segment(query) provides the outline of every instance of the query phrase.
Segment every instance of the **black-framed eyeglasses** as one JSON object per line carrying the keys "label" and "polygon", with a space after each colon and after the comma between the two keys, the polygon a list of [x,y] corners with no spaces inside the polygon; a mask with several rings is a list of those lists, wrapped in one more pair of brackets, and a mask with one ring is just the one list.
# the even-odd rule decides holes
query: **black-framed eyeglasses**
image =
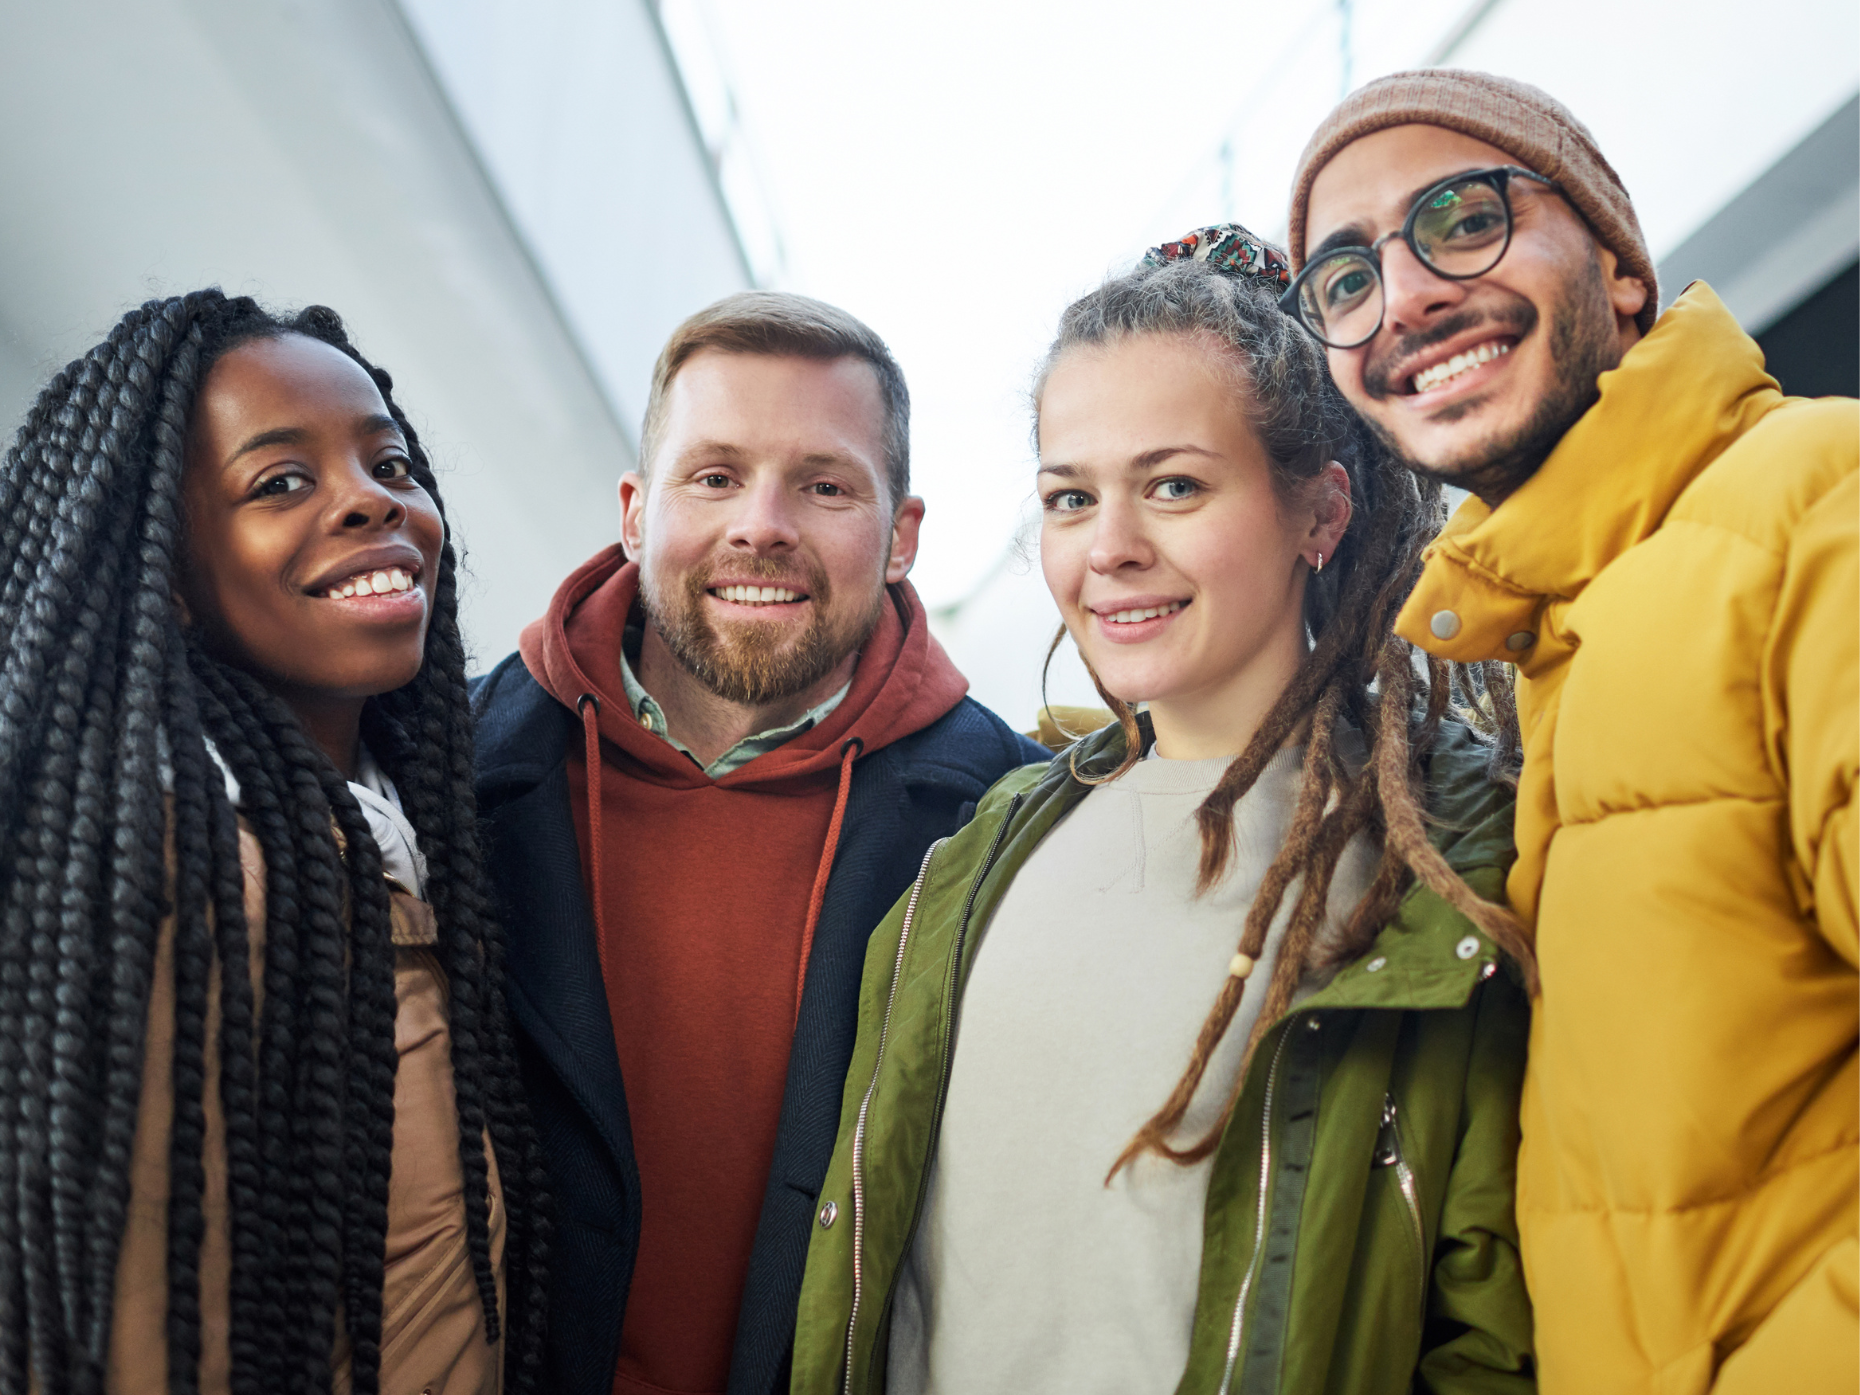
{"label": "black-framed eyeglasses", "polygon": [[1386,233],[1369,246],[1336,247],[1311,260],[1279,299],[1281,308],[1298,319],[1321,342],[1337,349],[1352,349],[1369,341],[1381,326],[1385,307],[1380,249],[1398,235],[1426,268],[1447,279],[1467,280],[1490,272],[1507,252],[1514,225],[1507,186],[1514,177],[1530,180],[1556,193],[1563,192],[1554,181],[1518,166],[1504,166],[1452,176],[1429,188],[1415,200],[1398,232]]}

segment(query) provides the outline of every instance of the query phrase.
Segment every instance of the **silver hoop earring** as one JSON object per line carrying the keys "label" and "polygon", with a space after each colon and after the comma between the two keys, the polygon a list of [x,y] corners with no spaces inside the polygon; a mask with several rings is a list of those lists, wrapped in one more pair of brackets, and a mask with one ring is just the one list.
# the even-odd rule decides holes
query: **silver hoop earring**
{"label": "silver hoop earring", "polygon": [[1324,555],[1321,551],[1316,554],[1316,562],[1314,570],[1314,574],[1321,574],[1323,570],[1325,561]]}

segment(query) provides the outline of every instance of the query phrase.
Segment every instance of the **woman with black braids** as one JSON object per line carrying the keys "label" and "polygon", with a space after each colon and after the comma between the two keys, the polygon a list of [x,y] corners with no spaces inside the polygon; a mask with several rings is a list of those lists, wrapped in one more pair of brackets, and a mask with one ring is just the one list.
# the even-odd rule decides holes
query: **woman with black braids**
{"label": "woman with black braids", "polygon": [[0,468],[0,1373],[0,1392],[487,1392],[536,1389],[547,1241],[546,1202],[502,1005],[500,943],[479,884],[456,564],[431,468],[382,371],[364,361],[327,308],[278,319],[245,300],[206,291],[143,305],[44,389]]}
{"label": "woman with black braids", "polygon": [[1439,519],[1439,496],[1382,454],[1341,405],[1316,344],[1278,310],[1285,258],[1232,224],[1166,244],[1068,309],[1035,391],[1044,578],[1116,721],[994,787],[968,827],[930,852],[917,884],[871,941],[839,1142],[819,1203],[798,1321],[795,1392],[993,1395],[1284,1392],[1529,1391],[1532,1329],[1511,1204],[1531,955],[1496,894],[1509,863],[1515,728],[1502,686],[1418,661],[1391,626]]}

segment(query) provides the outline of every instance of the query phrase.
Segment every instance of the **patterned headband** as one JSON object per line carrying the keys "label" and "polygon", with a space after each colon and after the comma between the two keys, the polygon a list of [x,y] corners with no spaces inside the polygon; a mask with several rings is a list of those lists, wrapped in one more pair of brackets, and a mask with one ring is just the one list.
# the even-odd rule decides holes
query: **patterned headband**
{"label": "patterned headband", "polygon": [[1217,271],[1252,278],[1281,288],[1291,281],[1289,261],[1283,252],[1265,242],[1239,224],[1228,223],[1196,229],[1176,241],[1166,242],[1145,252],[1141,265],[1146,268],[1154,268],[1184,260],[1205,261]]}

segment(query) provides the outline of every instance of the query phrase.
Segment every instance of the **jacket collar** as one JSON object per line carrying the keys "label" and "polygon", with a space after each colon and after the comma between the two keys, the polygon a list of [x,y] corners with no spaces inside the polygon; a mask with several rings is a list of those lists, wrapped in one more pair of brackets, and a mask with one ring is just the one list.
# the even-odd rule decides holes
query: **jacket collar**
{"label": "jacket collar", "polygon": [[[1729,445],[1782,400],[1775,382],[1764,372],[1762,352],[1706,284],[1695,281],[1615,369],[1600,375],[1600,399],[1569,430],[1535,475],[1497,509],[1468,498],[1428,551],[1425,569],[1395,626],[1402,636],[1440,656],[1464,662],[1519,659],[1528,642],[1509,650],[1506,640],[1540,632],[1546,603],[1572,600],[1612,561],[1656,531],[1681,493]],[[1458,633],[1444,640],[1430,623],[1445,611],[1459,618]]]}
{"label": "jacket collar", "polygon": [[[1454,1009],[1464,1005],[1476,985],[1495,972],[1500,959],[1495,945],[1433,891],[1418,883],[1408,889],[1395,917],[1381,930],[1371,951],[1340,969],[1324,988],[1286,1014],[1310,1009],[1369,1008],[1400,1010]],[[1429,837],[1450,866],[1484,896],[1499,899],[1512,856],[1511,794],[1494,784],[1486,774],[1487,751],[1460,722],[1444,721],[1427,761],[1426,797]],[[1004,852],[986,878],[995,894],[979,896],[975,911],[981,923],[1045,833],[1094,788],[1073,776],[1074,768],[1090,776],[1115,770],[1126,749],[1122,730],[1115,723],[1085,736],[1058,755],[1017,806],[1002,839]],[[1138,717],[1145,749],[1153,739],[1146,715]]]}

